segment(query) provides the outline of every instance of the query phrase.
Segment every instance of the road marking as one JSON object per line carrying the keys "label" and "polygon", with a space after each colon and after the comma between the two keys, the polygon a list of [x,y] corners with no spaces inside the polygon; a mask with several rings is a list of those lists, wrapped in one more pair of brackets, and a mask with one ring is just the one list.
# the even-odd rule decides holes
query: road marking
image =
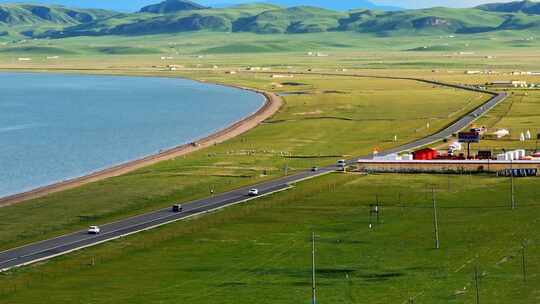
{"label": "road marking", "polygon": [[[188,219],[210,213],[229,207],[240,204],[277,193],[289,190],[295,187],[288,185],[286,187],[265,193],[255,197],[251,197],[225,205],[203,211],[190,215],[161,223],[130,232],[89,244],[81,246],[41,258],[36,259],[16,265],[11,266],[6,268],[0,269],[0,273],[11,269],[25,266],[42,261],[48,260],[80,250],[125,237],[145,231],[151,230],[169,224],[179,221]],[[10,263],[8,262],[22,258],[21,256],[2,263],[3,264]],[[28,256],[36,255],[55,248],[33,254]],[[69,244],[56,247],[57,248],[70,245]],[[70,243],[71,245],[80,241]],[[138,225],[133,225],[131,227],[140,226]],[[92,239],[90,237],[84,240]],[[110,234],[113,232],[109,232],[106,234]],[[149,221],[146,224],[153,222]],[[121,228],[116,231],[122,230]]]}

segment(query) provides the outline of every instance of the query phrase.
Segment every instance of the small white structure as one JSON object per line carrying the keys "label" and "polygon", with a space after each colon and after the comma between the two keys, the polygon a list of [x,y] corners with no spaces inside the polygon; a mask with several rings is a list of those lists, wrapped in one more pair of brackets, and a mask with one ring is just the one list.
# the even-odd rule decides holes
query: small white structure
{"label": "small white structure", "polygon": [[515,156],[514,158],[515,154],[512,152],[506,152],[505,155],[505,160],[509,161],[514,160],[515,160]]}
{"label": "small white structure", "polygon": [[525,88],[527,87],[527,83],[526,81],[514,80],[512,81],[494,81],[490,83],[491,86],[500,87],[508,87],[521,88]]}
{"label": "small white structure", "polygon": [[401,160],[401,158],[397,153],[394,153],[390,154],[382,156],[374,156],[373,160],[384,160],[388,161]]}
{"label": "small white structure", "polygon": [[32,58],[20,57],[19,56],[18,61],[32,61]]}
{"label": "small white structure", "polygon": [[497,156],[497,160],[512,161],[519,160],[523,160],[527,158],[526,151],[522,149],[518,149],[520,150],[509,151],[503,154],[498,154]]}
{"label": "small white structure", "polygon": [[179,69],[184,68],[184,66],[180,65],[171,64],[166,67],[171,71],[177,71]]}
{"label": "small white structure", "polygon": [[532,135],[530,131],[531,130],[527,130],[525,134],[525,138],[528,140],[531,140],[532,139]]}
{"label": "small white structure", "polygon": [[500,129],[493,133],[497,136],[498,140],[499,139],[509,135],[511,133],[506,129]]}
{"label": "small white structure", "polygon": [[451,144],[450,143],[449,149],[450,149],[454,151],[458,151],[462,150],[462,144],[457,141],[456,141]]}
{"label": "small white structure", "polygon": [[525,141],[525,134],[522,132],[521,131],[520,137],[520,141],[523,142]]}
{"label": "small white structure", "polygon": [[274,74],[270,77],[275,78],[292,78],[295,76],[291,74]]}
{"label": "small white structure", "polygon": [[401,159],[404,161],[410,161],[414,160],[414,156],[413,155],[409,153],[410,154],[405,154],[401,156]]}
{"label": "small white structure", "polygon": [[512,80],[512,85],[516,88],[526,88],[527,86],[527,82],[525,81],[520,81],[514,80],[513,82]]}

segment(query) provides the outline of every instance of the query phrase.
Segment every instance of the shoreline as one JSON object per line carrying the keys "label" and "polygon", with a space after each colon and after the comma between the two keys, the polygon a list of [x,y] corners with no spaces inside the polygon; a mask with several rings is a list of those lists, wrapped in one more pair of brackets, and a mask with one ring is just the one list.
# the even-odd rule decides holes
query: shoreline
{"label": "shoreline", "polygon": [[159,152],[136,160],[130,161],[78,177],[55,183],[24,192],[3,197],[0,197],[0,208],[30,200],[39,198],[50,194],[72,189],[77,187],[109,178],[118,176],[164,161],[172,159],[192,153],[212,146],[221,143],[238,136],[254,128],[267,119],[275,114],[281,107],[283,103],[281,97],[273,93],[256,89],[243,87],[239,86],[216,83],[216,85],[221,85],[257,93],[263,95],[266,101],[257,111],[222,129],[198,140]]}

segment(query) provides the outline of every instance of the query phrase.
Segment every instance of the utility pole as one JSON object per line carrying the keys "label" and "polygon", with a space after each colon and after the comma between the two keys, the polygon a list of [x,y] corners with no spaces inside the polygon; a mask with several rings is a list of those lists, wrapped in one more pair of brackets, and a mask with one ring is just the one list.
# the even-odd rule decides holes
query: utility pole
{"label": "utility pole", "polygon": [[380,213],[379,198],[377,194],[376,199],[376,205],[375,209],[377,224],[378,226],[380,223],[380,219],[379,215]]}
{"label": "utility pole", "polygon": [[312,304],[316,304],[316,275],[315,252],[316,254],[315,247],[315,234],[313,231],[312,236]]}
{"label": "utility pole", "polygon": [[400,192],[398,192],[398,204],[401,208],[401,210],[402,216],[404,213],[404,204],[402,200],[402,193]]}
{"label": "utility pole", "polygon": [[478,266],[475,266],[475,272],[474,277],[475,281],[476,299],[476,304],[480,304],[480,296],[479,285],[479,281]]}
{"label": "utility pole", "polygon": [[523,280],[526,284],[527,280],[526,261],[526,247],[525,243],[523,244],[522,245],[522,268]]}
{"label": "utility pole", "polygon": [[435,235],[435,243],[436,249],[440,249],[439,231],[438,226],[438,218],[436,201],[435,192],[434,186],[432,184],[432,192],[433,212],[434,231]]}
{"label": "utility pole", "polygon": [[511,206],[512,210],[516,209],[517,208],[515,198],[515,189],[514,178],[513,161],[514,160],[510,159],[510,166],[511,188]]}

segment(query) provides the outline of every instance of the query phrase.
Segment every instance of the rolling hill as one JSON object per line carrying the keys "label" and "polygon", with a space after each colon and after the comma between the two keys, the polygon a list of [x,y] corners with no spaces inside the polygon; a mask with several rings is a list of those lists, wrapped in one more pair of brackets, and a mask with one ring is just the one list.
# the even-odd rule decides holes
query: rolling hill
{"label": "rolling hill", "polygon": [[392,6],[378,5],[370,1],[364,0],[341,0],[337,1],[319,0],[272,0],[267,2],[278,5],[287,7],[302,6],[314,6],[327,9],[342,11],[347,11],[353,9],[368,9],[375,10],[392,11],[401,10],[401,8]]}
{"label": "rolling hill", "polygon": [[162,14],[173,13],[183,11],[195,10],[204,9],[210,8],[198,4],[191,1],[173,0],[167,0],[160,3],[147,6],[143,7],[139,12],[146,13]]}
{"label": "rolling hill", "polygon": [[505,3],[499,3],[487,4],[476,7],[481,10],[494,12],[515,13],[520,13],[536,15],[540,15],[540,3],[526,0],[527,1],[521,1]]}
{"label": "rolling hill", "polygon": [[70,25],[86,23],[110,17],[115,15],[118,13],[110,11],[91,9],[72,9],[59,6],[29,5],[31,4],[8,4],[4,5],[0,5],[0,24],[5,25],[17,26],[24,25],[40,25],[45,23],[63,25]]}
{"label": "rolling hill", "polygon": [[246,4],[223,8],[208,8],[191,1],[179,0],[167,0],[163,2],[142,8],[138,13],[128,14],[115,14],[107,11],[75,10],[59,7],[44,9],[36,6],[22,5],[16,6],[31,17],[18,19],[7,17],[0,10],[0,20],[8,20],[13,24],[30,23],[36,26],[37,30],[25,31],[24,35],[36,38],[59,38],[85,36],[125,35],[129,36],[200,31],[235,32],[248,32],[260,34],[296,34],[338,31],[368,33],[381,36],[434,35],[464,34],[515,30],[540,31],[540,15],[535,14],[538,3],[525,1],[502,4],[490,4],[468,9],[438,8],[399,11],[355,10],[344,12],[309,6],[284,7],[270,4]]}
{"label": "rolling hill", "polygon": [[118,14],[116,12],[96,9],[73,9],[60,6],[33,5],[29,4],[5,4],[0,6],[0,32],[6,35],[16,32],[26,36],[33,36],[38,29],[48,28],[57,29],[76,25],[85,24],[108,18]]}

